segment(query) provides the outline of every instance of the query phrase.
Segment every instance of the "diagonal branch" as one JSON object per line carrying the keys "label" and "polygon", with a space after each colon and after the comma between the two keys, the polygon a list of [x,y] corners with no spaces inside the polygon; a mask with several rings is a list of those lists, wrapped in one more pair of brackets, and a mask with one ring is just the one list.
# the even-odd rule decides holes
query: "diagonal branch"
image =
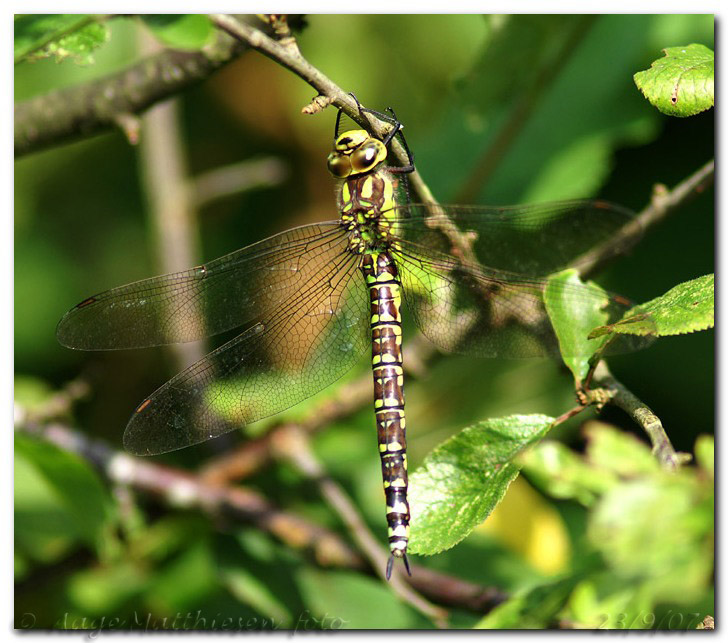
{"label": "diagonal branch", "polygon": [[578,269],[583,280],[588,279],[601,270],[615,257],[632,248],[640,239],[645,231],[662,221],[669,215],[688,201],[701,193],[713,183],[715,168],[714,160],[711,160],[672,189],[668,190],[664,185],[656,185],[650,202],[639,214],[603,243],[581,256],[574,264]]}
{"label": "diagonal branch", "polygon": [[[278,431],[275,449],[305,475],[316,482],[322,495],[338,514],[346,524],[359,548],[383,578],[388,555],[372,534],[351,500],[340,486],[326,474],[324,469],[311,450],[308,435],[297,426],[289,426],[287,431]],[[392,588],[400,598],[429,618],[440,628],[447,627],[447,612],[431,604],[410,587],[403,576],[399,571],[390,578]]]}
{"label": "diagonal branch", "polygon": [[[128,455],[113,449],[101,440],[91,439],[82,432],[50,419],[58,412],[64,413],[76,398],[85,394],[86,388],[83,383],[73,382],[65,392],[58,394],[48,408],[33,413],[17,404],[15,410],[15,429],[49,442],[64,450],[77,454],[93,466],[112,483],[148,493],[170,507],[194,508],[218,520],[222,516],[231,521],[253,524],[295,550],[307,552],[318,565],[371,572],[364,558],[336,533],[294,513],[280,509],[256,491],[240,486],[214,484],[186,471]],[[499,590],[482,586],[439,572],[414,565],[415,576],[409,581],[415,589],[435,602],[479,613],[487,613],[507,597]]]}
{"label": "diagonal branch", "polygon": [[[198,51],[184,51],[169,49],[148,57],[121,71],[90,82],[54,91],[16,103],[14,113],[15,156],[19,157],[63,142],[98,134],[118,126],[130,115],[140,113],[149,107],[207,78],[217,69],[236,58],[250,48],[247,44],[218,30],[215,40]],[[253,17],[245,19],[261,22]]]}
{"label": "diagonal branch", "polygon": [[[314,88],[319,94],[303,112],[307,114],[315,113],[325,106],[332,105],[340,109],[354,121],[369,129],[382,138],[388,131],[388,125],[381,121],[359,112],[359,105],[356,100],[303,57],[294,42],[289,39],[278,41],[268,36],[261,30],[226,14],[211,14],[210,18],[219,28],[288,69]],[[432,193],[416,171],[408,176],[408,181],[422,202],[433,202]],[[393,140],[390,147],[402,166],[408,164],[408,155],[398,140]]]}
{"label": "diagonal branch", "polygon": [[665,470],[674,471],[691,458],[690,454],[676,452],[660,420],[650,408],[639,399],[612,375],[605,363],[601,361],[597,366],[594,372],[594,381],[596,386],[606,389],[609,395],[608,401],[626,412],[647,434],[653,446],[653,453],[660,464]]}

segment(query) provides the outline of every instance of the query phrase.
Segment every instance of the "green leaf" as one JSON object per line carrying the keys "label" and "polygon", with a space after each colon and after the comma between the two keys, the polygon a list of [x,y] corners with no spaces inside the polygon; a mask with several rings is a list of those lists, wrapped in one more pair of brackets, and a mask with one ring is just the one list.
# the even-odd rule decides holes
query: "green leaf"
{"label": "green leaf", "polygon": [[199,609],[200,603],[218,587],[218,570],[207,538],[203,537],[188,543],[180,554],[156,572],[153,583],[149,584],[149,599],[152,604],[152,610],[161,613],[174,613],[180,611]]}
{"label": "green leaf", "polygon": [[89,16],[84,14],[31,14],[17,17],[14,22],[14,58],[16,63],[23,59],[26,55],[43,47],[56,38],[88,22]]}
{"label": "green leaf", "polygon": [[293,630],[306,631],[314,630],[369,629],[383,628],[392,629],[421,629],[431,627],[431,623],[402,601],[392,600],[391,588],[375,578],[348,571],[323,571],[307,566],[303,566],[297,571],[294,579],[304,605],[310,608],[294,614]]}
{"label": "green leaf", "polygon": [[249,605],[258,612],[270,618],[275,622],[283,623],[288,628],[293,620],[290,611],[272,591],[263,580],[241,566],[223,566],[220,570],[220,581],[239,602]]}
{"label": "green leaf", "polygon": [[97,475],[85,461],[48,443],[32,439],[19,433],[15,437],[15,535],[18,546],[36,560],[52,560],[78,540],[97,550],[107,545],[104,538],[112,516],[112,504],[107,492]]}
{"label": "green leaf", "polygon": [[157,39],[165,45],[178,49],[188,49],[193,50],[201,48],[211,40],[215,30],[209,18],[203,14],[164,14],[162,15],[146,15],[140,16],[142,20],[153,33]]}
{"label": "green leaf", "polygon": [[628,583],[608,572],[600,572],[586,579],[574,588],[563,616],[581,629],[649,629],[655,622],[654,606],[650,592],[646,591],[638,584]]}
{"label": "green leaf", "polygon": [[592,338],[589,331],[606,323],[609,319],[607,308],[609,304],[609,296],[596,284],[589,282],[591,298],[573,297],[574,290],[570,286],[584,286],[576,270],[570,269],[556,274],[549,278],[544,294],[545,306],[557,335],[563,360],[579,383],[583,380],[589,369],[589,359],[607,342],[608,336]]}
{"label": "green leaf", "polygon": [[692,44],[684,47],[671,47],[663,50],[665,57],[653,62],[650,69],[636,73],[634,77],[635,83],[652,105],[665,114],[680,117],[692,116],[714,106],[714,53],[702,44]]}
{"label": "green leaf", "polygon": [[511,461],[521,450],[542,438],[550,428],[555,418],[540,415],[519,415],[487,420],[465,429],[437,447],[428,455],[423,464],[410,478],[410,501],[412,512],[412,528],[410,551],[428,556],[450,548],[463,539],[488,516],[502,498],[510,484],[518,474],[520,466]]}
{"label": "green leaf", "polygon": [[110,32],[106,24],[98,22],[96,16],[83,14],[69,14],[47,15],[40,14],[24,16],[15,21],[15,30],[14,53],[16,63],[23,59],[34,60],[55,56],[57,62],[69,58],[81,66],[93,63],[93,52],[109,39]]}
{"label": "green leaf", "polygon": [[620,322],[594,329],[590,336],[596,337],[612,333],[624,334],[665,336],[683,334],[714,327],[714,275],[710,274],[690,281],[679,284],[663,295],[631,309]]}
{"label": "green leaf", "polygon": [[[552,68],[557,67],[570,43],[570,37],[583,33],[594,20],[594,16],[560,14],[542,15],[517,14],[484,17],[488,30],[486,41],[469,72],[456,82],[464,103],[470,109],[481,113],[488,112],[509,104],[539,89]],[[482,82],[482,78],[489,78],[491,82]]]}
{"label": "green leaf", "polygon": [[597,498],[618,482],[617,477],[613,472],[604,470],[586,462],[578,455],[561,443],[549,440],[545,440],[522,453],[518,459],[530,481],[552,497],[563,499],[574,499],[586,507],[592,505]]}
{"label": "green leaf", "polygon": [[565,604],[578,580],[578,575],[567,578],[519,592],[509,599],[496,607],[475,625],[475,629],[545,629],[553,626],[555,618]]}
{"label": "green leaf", "polygon": [[585,426],[584,433],[587,440],[586,452],[589,463],[593,466],[604,471],[625,478],[630,478],[640,475],[657,473],[660,469],[658,462],[652,454],[649,446],[632,435],[615,429],[610,425],[596,421],[591,421]]}
{"label": "green leaf", "polygon": [[[431,176],[432,192],[448,195],[443,200],[494,203],[536,202],[593,196],[595,191],[610,176],[614,151],[626,145],[642,144],[657,135],[657,111],[645,110],[637,91],[626,97],[624,78],[633,74],[647,32],[651,33],[655,18],[650,16],[561,16],[539,21],[538,16],[496,16],[489,19],[497,33],[487,34],[482,43],[483,59],[466,78],[462,91],[469,108],[466,114],[461,106],[441,113],[439,121],[431,124],[427,145],[418,146],[418,161],[421,167],[439,167],[446,158],[446,167]],[[473,193],[455,197],[466,176],[470,176],[492,146],[499,150],[500,136],[518,121],[517,135],[496,158],[484,190],[473,185]],[[585,92],[585,78],[592,83]]]}
{"label": "green leaf", "polygon": [[39,410],[44,407],[56,392],[47,382],[38,378],[24,375],[17,375],[14,380],[14,398],[17,403],[29,410]]}
{"label": "green leaf", "polygon": [[136,598],[147,587],[149,575],[143,566],[135,565],[132,560],[122,560],[110,565],[92,566],[78,570],[69,580],[67,591],[69,598],[78,609],[89,614],[102,614],[122,609],[125,603]]}
{"label": "green leaf", "polygon": [[92,23],[82,27],[70,34],[53,41],[43,48],[29,56],[29,61],[53,56],[57,62],[61,62],[68,57],[80,66],[94,64],[93,52],[109,40],[110,31],[106,24],[98,23]]}
{"label": "green leaf", "polygon": [[713,515],[712,484],[699,483],[692,470],[681,474],[669,474],[661,472],[627,481],[608,492],[596,506],[590,516],[587,534],[590,541],[616,575],[626,580],[648,584],[655,600],[681,602],[697,600],[708,587],[713,567]]}
{"label": "green leaf", "polygon": [[695,455],[696,461],[703,470],[709,472],[710,476],[714,478],[714,467],[715,461],[714,444],[714,440],[713,436],[707,435],[700,435],[696,441],[695,448]]}

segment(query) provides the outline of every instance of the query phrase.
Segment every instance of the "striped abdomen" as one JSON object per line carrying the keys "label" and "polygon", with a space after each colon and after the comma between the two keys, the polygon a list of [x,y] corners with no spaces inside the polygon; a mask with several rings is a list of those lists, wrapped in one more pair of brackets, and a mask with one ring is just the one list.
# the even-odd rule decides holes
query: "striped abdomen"
{"label": "striped abdomen", "polygon": [[[372,354],[375,412],[386,502],[390,550],[393,557],[406,559],[410,517],[407,499],[407,469],[402,359],[401,348],[402,331],[400,310],[401,302],[401,287],[396,267],[388,252],[374,252],[363,255],[361,269],[365,277],[370,294],[371,312]],[[387,578],[391,574],[391,557],[387,570]]]}

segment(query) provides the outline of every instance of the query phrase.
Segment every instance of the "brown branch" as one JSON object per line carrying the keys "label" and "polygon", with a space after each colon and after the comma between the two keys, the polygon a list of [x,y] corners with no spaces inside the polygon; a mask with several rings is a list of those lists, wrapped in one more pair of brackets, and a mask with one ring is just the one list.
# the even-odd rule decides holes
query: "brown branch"
{"label": "brown branch", "polygon": [[[168,49],[147,58],[123,70],[91,82],[54,91],[16,103],[14,113],[15,153],[17,157],[68,141],[101,133],[115,128],[121,115],[139,114],[152,105],[206,79],[217,69],[241,55],[249,48],[237,39],[218,31],[215,40],[198,51],[191,52]],[[249,18],[258,22],[258,18]]]}
{"label": "brown branch", "polygon": [[[340,109],[354,121],[380,137],[384,136],[389,130],[389,125],[366,113],[359,113],[359,105],[356,100],[305,59],[292,39],[288,38],[283,41],[278,41],[268,36],[262,31],[229,15],[223,14],[211,14],[210,18],[220,29],[250,46],[288,69],[314,88],[319,94],[310,105],[302,110],[306,114],[315,113],[325,106],[332,105]],[[408,175],[409,183],[422,202],[434,202],[431,192],[417,172]],[[402,165],[408,164],[408,156],[399,141],[394,140],[391,145],[391,150]]]}
{"label": "brown branch", "polygon": [[676,452],[660,420],[650,408],[640,400],[612,375],[603,361],[595,369],[593,379],[596,387],[605,388],[609,395],[609,402],[617,406],[629,414],[632,419],[646,432],[653,446],[653,453],[663,468],[667,470],[676,470],[682,464],[690,460],[690,454]]}
{"label": "brown branch", "polygon": [[[289,426],[285,421],[275,424],[266,434],[256,439],[244,442],[236,449],[212,458],[202,470],[202,474],[206,480],[222,483],[246,478],[267,465],[273,454],[272,444],[276,439],[277,431],[287,431]],[[297,425],[306,433],[313,434],[371,405],[373,394],[371,372],[365,372],[355,379],[341,386],[328,397],[312,407]],[[441,355],[433,345],[419,333],[404,348],[404,367],[408,374],[422,376],[430,362]]]}
{"label": "brown branch", "polygon": [[[110,448],[104,441],[91,439],[82,432],[60,423],[48,423],[36,420],[50,415],[42,410],[32,413],[21,406],[15,405],[15,429],[49,442],[64,450],[77,454],[90,463],[111,483],[148,493],[170,507],[195,508],[216,520],[221,517],[252,524],[270,534],[294,550],[308,552],[317,565],[328,567],[337,567],[374,573],[363,557],[337,534],[293,513],[279,509],[260,494],[244,487],[212,484],[186,471],[158,464],[150,460],[134,457]],[[438,572],[413,565],[412,586],[433,601],[479,613],[485,613],[504,600],[505,596],[500,590],[484,587]],[[72,400],[85,391],[80,384],[74,383],[58,396]]]}
{"label": "brown branch", "polygon": [[655,186],[651,200],[647,207],[606,241],[581,256],[573,264],[579,271],[582,279],[589,279],[615,257],[632,248],[641,238],[644,232],[661,222],[670,214],[694,197],[701,193],[711,185],[714,179],[714,161],[712,160],[702,167],[671,190],[667,190],[663,185]]}
{"label": "brown branch", "polygon": [[59,423],[42,423],[29,420],[22,410],[15,413],[21,418],[15,428],[52,443],[62,449],[75,453],[94,465],[111,483],[125,485],[152,495],[170,507],[195,508],[214,518],[224,516],[232,520],[250,523],[271,534],[293,549],[310,552],[318,564],[362,570],[367,568],[363,558],[337,535],[294,514],[280,510],[258,493],[240,486],[221,486],[201,481],[198,477],[183,470],[158,464],[150,460],[134,457],[110,448],[105,442],[90,439],[81,432]]}

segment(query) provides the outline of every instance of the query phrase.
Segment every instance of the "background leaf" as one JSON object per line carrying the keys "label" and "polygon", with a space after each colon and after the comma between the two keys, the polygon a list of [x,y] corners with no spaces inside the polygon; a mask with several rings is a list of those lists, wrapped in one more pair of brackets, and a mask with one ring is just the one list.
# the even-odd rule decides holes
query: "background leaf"
{"label": "background leaf", "polygon": [[551,440],[543,440],[517,457],[529,480],[540,489],[554,498],[573,499],[585,506],[590,506],[599,496],[616,483],[617,479],[613,472],[606,471],[586,462],[565,445]]}
{"label": "background leaf", "polygon": [[158,15],[145,15],[139,16],[159,41],[168,46],[179,49],[199,49],[209,42],[214,33],[214,28],[208,17],[203,14],[162,14]]}
{"label": "background leaf", "polygon": [[55,40],[62,37],[87,24],[91,18],[88,14],[31,14],[18,16],[14,21],[14,58],[16,63],[23,59],[27,55],[44,47]]}
{"label": "background leaf", "polygon": [[94,63],[94,52],[110,38],[110,31],[106,23],[92,22],[88,24],[84,24],[70,33],[53,40],[40,49],[30,54],[27,59],[31,61],[52,57],[58,62],[62,62],[65,58],[69,58],[79,65],[89,65]]}
{"label": "background leaf", "polygon": [[566,603],[576,583],[576,578],[572,577],[541,585],[520,592],[494,609],[476,625],[476,629],[505,629],[510,630],[533,629],[548,629],[554,626],[556,617]]}
{"label": "background leaf", "polygon": [[713,509],[712,494],[692,476],[661,473],[629,480],[608,492],[596,507],[590,519],[588,535],[594,547],[601,551],[609,566],[622,578],[646,582],[655,601],[678,601],[693,598],[702,591],[712,572],[712,521]]}
{"label": "background leaf", "polygon": [[105,532],[112,519],[112,506],[108,492],[96,474],[85,461],[48,443],[35,440],[18,433],[15,438],[15,535],[21,550],[34,559],[51,560],[65,552],[70,547],[81,543],[103,553]]}
{"label": "background leaf", "polygon": [[421,554],[432,554],[448,549],[460,541],[486,518],[504,495],[509,485],[518,474],[520,467],[511,461],[522,449],[543,437],[555,419],[542,415],[508,417],[488,420],[467,428],[434,449],[410,478],[410,503],[412,511],[412,528],[410,551]]}
{"label": "background leaf", "polygon": [[667,115],[682,117],[692,116],[714,106],[714,53],[703,44],[691,44],[684,47],[671,47],[663,49],[665,56],[653,62],[649,70],[639,72],[634,75],[635,83],[652,105]]}

